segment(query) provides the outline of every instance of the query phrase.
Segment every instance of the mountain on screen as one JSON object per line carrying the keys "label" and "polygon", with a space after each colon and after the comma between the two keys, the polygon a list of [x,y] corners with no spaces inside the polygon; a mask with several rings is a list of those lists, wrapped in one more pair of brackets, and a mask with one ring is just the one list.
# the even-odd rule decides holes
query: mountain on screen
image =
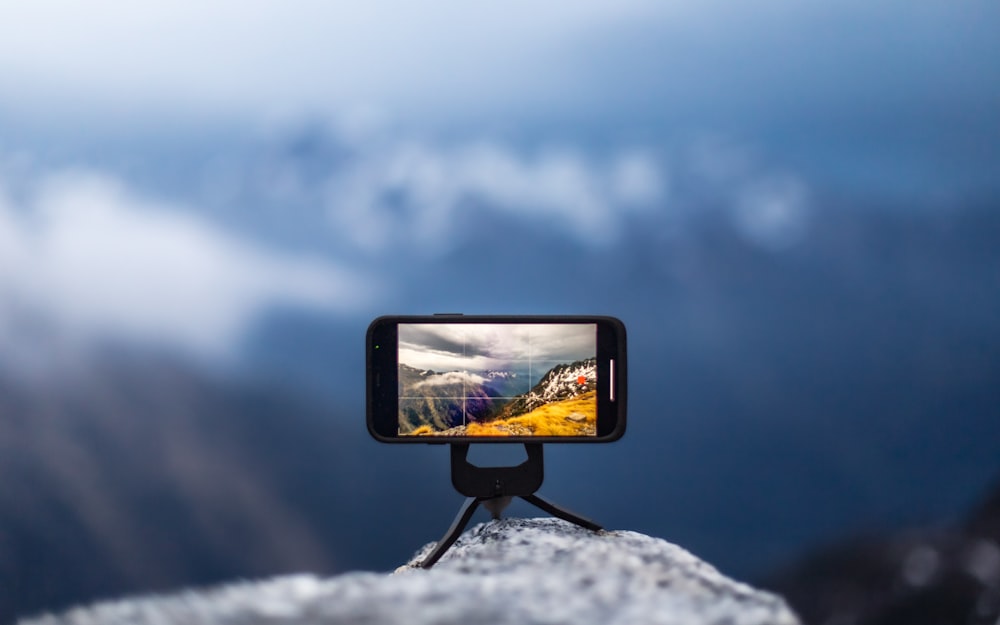
{"label": "mountain on screen", "polygon": [[591,391],[596,391],[597,370],[596,357],[567,364],[560,364],[550,369],[528,393],[517,397],[505,406],[500,418],[507,419],[525,414],[545,404],[570,399]]}
{"label": "mountain on screen", "polygon": [[539,382],[527,393],[518,394],[511,399],[511,389],[524,388],[525,377],[513,371],[486,371],[475,374],[464,372],[440,372],[419,369],[399,363],[400,413],[400,433],[407,434],[423,426],[430,426],[435,433],[464,425],[468,421],[486,422],[499,418],[505,419],[525,414],[545,404],[573,398],[596,389],[596,357],[586,360],[556,365],[544,374]]}
{"label": "mountain on screen", "polygon": [[491,396],[502,397],[513,397],[522,394],[525,390],[530,382],[526,374],[514,371],[502,370],[497,371],[493,370],[486,370],[482,375],[485,379],[484,386]]}
{"label": "mountain on screen", "polygon": [[444,430],[464,424],[466,417],[477,419],[486,418],[496,411],[499,392],[490,386],[489,379],[482,383],[483,376],[470,375],[462,372],[441,373],[430,370],[421,370],[399,363],[400,412],[400,432],[406,434],[423,425],[430,425],[434,431]]}

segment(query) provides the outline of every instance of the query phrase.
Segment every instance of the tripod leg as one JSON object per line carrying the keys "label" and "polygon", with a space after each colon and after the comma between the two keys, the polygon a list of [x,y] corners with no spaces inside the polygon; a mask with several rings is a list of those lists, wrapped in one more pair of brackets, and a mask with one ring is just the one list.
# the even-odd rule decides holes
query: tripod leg
{"label": "tripod leg", "polygon": [[425,569],[429,569],[437,562],[459,537],[473,515],[481,501],[481,498],[469,497],[465,502],[450,527],[428,556],[421,562],[419,566]]}
{"label": "tripod leg", "polygon": [[526,501],[554,516],[590,530],[599,531],[604,528],[592,521],[558,506],[534,494],[520,496]]}

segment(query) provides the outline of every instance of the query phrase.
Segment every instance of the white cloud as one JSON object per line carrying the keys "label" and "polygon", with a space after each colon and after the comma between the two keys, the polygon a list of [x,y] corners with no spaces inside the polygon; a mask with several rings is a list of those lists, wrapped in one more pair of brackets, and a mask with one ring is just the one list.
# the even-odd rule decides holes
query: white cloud
{"label": "white cloud", "polygon": [[698,193],[710,203],[725,206],[731,223],[737,232],[750,243],[773,252],[779,252],[800,242],[807,233],[812,200],[809,185],[802,176],[770,167],[763,156],[752,146],[721,135],[709,135],[696,138],[683,152],[683,169],[691,178]]}
{"label": "white cloud", "polygon": [[519,217],[528,223],[543,224],[591,246],[615,243],[628,212],[645,212],[663,201],[666,191],[665,175],[659,162],[650,154],[637,150],[625,150],[596,161],[574,148],[551,148],[530,156],[493,142],[477,142],[448,147],[413,141],[385,145],[360,155],[354,162],[332,176],[328,193],[331,219],[336,229],[348,235],[349,240],[363,249],[375,252],[405,241],[428,250],[441,251],[443,242],[451,241],[460,212],[474,206]]}
{"label": "white cloud", "polygon": [[473,373],[462,371],[453,371],[429,376],[425,379],[413,385],[414,390],[419,388],[461,384],[470,385],[480,385],[486,383],[486,378]]}
{"label": "white cloud", "polygon": [[260,312],[275,303],[337,312],[351,310],[366,299],[358,278],[323,259],[288,255],[264,249],[178,207],[161,205],[131,191],[115,179],[85,172],[68,172],[44,177],[18,202],[5,197],[0,179],[0,343],[18,342],[27,315],[74,341],[113,337],[186,349],[208,356],[228,356]]}
{"label": "white cloud", "polygon": [[777,251],[790,247],[799,241],[806,232],[808,209],[808,195],[806,185],[797,178],[789,175],[777,175],[756,180],[745,186],[740,192],[734,205],[732,214],[735,225],[742,234],[752,242],[765,248]]}

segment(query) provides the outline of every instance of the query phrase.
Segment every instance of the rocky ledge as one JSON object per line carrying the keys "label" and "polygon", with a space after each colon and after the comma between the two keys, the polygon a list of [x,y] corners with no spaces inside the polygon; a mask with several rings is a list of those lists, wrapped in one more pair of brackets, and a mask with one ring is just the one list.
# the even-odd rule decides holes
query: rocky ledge
{"label": "rocky ledge", "polygon": [[351,573],[324,580],[307,574],[163,596],[109,602],[25,621],[21,625],[203,625],[311,623],[420,623],[575,624],[791,625],[800,622],[780,597],[732,580],[682,548],[660,539],[629,531],[591,532],[557,519],[509,519],[481,524],[466,532],[430,571],[415,566],[434,545],[429,543],[411,561],[391,574]]}

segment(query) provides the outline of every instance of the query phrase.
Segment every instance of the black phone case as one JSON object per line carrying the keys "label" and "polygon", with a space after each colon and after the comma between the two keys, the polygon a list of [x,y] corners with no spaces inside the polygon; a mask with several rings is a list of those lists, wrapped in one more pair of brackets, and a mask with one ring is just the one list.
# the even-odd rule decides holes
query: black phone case
{"label": "black phone case", "polygon": [[[627,408],[627,358],[625,326],[619,319],[607,316],[589,315],[570,315],[566,316],[544,315],[535,316],[438,314],[427,316],[382,316],[372,321],[366,334],[366,422],[369,433],[379,442],[408,444],[529,443],[605,443],[619,439],[625,433]],[[605,410],[598,410],[598,436],[403,436],[385,434],[395,429],[390,424],[398,423],[397,382],[395,369],[397,344],[394,331],[400,323],[544,323],[596,323],[610,329],[612,333],[598,336],[614,344],[611,350],[608,345],[597,345],[598,355],[608,356],[608,352],[613,352],[615,361],[614,374],[614,402],[601,398]],[[613,414],[614,422],[609,428],[606,418],[607,413]],[[376,341],[392,343],[375,349]],[[391,360],[392,366],[384,365]]]}

